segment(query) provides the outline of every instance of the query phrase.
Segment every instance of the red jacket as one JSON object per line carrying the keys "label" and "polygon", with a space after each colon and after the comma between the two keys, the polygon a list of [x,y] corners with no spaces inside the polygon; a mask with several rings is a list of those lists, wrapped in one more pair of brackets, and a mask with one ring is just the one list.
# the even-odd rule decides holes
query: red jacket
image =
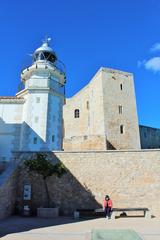
{"label": "red jacket", "polygon": [[105,208],[107,205],[108,202],[108,207],[112,208],[112,204],[113,206],[112,201],[110,198],[107,202],[104,198],[103,207]]}

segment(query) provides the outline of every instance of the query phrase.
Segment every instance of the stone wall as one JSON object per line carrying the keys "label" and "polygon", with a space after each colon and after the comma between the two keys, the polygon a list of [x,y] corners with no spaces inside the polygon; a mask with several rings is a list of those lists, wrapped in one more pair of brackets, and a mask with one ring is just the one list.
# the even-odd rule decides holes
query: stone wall
{"label": "stone wall", "polygon": [[[107,68],[100,68],[99,70],[87,85],[71,98],[67,99],[63,109],[64,127],[64,134],[63,147],[65,151],[101,150],[126,149],[140,149],[140,141],[136,103],[133,75],[129,73]],[[77,108],[79,111],[79,117],[75,117],[74,112]],[[88,140],[83,142],[83,138]],[[123,126],[123,132],[120,131]]]}
{"label": "stone wall", "polygon": [[[116,70],[114,69],[102,68],[102,81],[103,97],[104,119],[105,132],[107,136],[107,140],[111,147],[110,149],[115,149],[119,150],[124,149],[140,149],[140,139],[139,132],[137,111],[136,104],[136,99],[134,87],[134,83],[133,74],[122,71]],[[123,128],[123,132],[121,132],[121,128]]]}
{"label": "stone wall", "polygon": [[3,219],[9,216],[15,212],[15,204],[17,196],[17,172],[12,164],[10,164],[4,173],[0,175],[0,219]]}
{"label": "stone wall", "polygon": [[142,149],[159,149],[160,147],[160,129],[150,127],[141,125],[139,127],[140,134],[141,146]]}
{"label": "stone wall", "polygon": [[[76,94],[72,98],[66,99],[66,103],[63,108],[64,128],[64,135],[63,146],[64,150],[70,151],[74,150],[78,151],[89,150],[96,150],[100,149],[102,150],[106,150],[106,138],[104,124],[104,115],[103,102],[103,98],[102,79],[101,81],[102,75],[101,70],[99,70],[88,84]],[[74,113],[75,109],[79,109],[79,118],[75,118]],[[88,141],[83,141],[83,139],[86,140]]]}
{"label": "stone wall", "polygon": [[[71,214],[77,208],[95,208],[100,207],[105,194],[109,194],[113,201],[114,207],[148,207],[153,215],[160,216],[160,151],[156,150],[145,150],[141,151],[103,151],[69,152],[60,152],[48,153],[48,159],[55,161],[62,161],[68,170],[68,173],[61,178],[53,176],[48,179],[48,185],[50,192],[51,202],[60,207],[61,211],[65,214]],[[46,197],[43,180],[41,177],[34,174],[30,175],[23,170],[19,176],[18,197],[20,200],[22,197],[22,191],[24,182],[31,183],[32,187],[32,206],[33,210],[40,206],[44,206],[46,203]],[[31,157],[31,153],[21,153],[20,159],[23,160]]]}
{"label": "stone wall", "polygon": [[74,151],[76,148],[76,151],[81,151],[83,148],[83,152],[85,150],[102,150],[102,148],[106,149],[106,137],[103,135],[85,135],[81,136],[74,136],[69,139],[65,139],[64,142],[64,148],[70,150],[70,151]]}

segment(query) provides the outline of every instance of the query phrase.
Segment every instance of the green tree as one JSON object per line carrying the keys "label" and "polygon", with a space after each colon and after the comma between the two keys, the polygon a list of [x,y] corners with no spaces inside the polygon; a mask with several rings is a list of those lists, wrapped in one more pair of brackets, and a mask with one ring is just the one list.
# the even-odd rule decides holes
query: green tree
{"label": "green tree", "polygon": [[30,171],[32,171],[42,176],[43,177],[44,183],[47,199],[47,206],[45,207],[50,207],[50,198],[49,191],[47,183],[47,178],[50,176],[55,175],[58,177],[60,177],[67,172],[67,171],[63,163],[59,162],[55,164],[53,164],[48,160],[46,159],[46,155],[41,153],[37,153],[35,158],[23,161],[26,168]]}

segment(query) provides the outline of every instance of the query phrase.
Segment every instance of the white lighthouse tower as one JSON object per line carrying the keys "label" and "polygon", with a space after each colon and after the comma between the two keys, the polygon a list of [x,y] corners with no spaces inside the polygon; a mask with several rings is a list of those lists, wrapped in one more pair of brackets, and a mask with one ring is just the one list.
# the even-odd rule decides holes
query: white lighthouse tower
{"label": "white lighthouse tower", "polygon": [[45,151],[62,150],[63,132],[62,114],[65,97],[65,86],[66,78],[64,69],[60,68],[58,64],[57,56],[53,50],[49,45],[50,38],[47,38],[43,43],[41,47],[36,50],[33,55],[33,64],[29,67],[23,70],[21,74],[21,79],[25,86],[25,89],[17,93],[17,97],[23,97],[25,101],[23,108],[23,121],[21,129],[20,144],[20,151]]}

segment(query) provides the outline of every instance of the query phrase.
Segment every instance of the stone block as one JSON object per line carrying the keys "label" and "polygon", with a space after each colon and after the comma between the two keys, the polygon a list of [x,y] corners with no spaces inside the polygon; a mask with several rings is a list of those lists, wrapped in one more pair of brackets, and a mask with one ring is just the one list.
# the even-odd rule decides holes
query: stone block
{"label": "stone block", "polygon": [[59,216],[59,208],[57,207],[55,208],[37,208],[37,216],[43,218],[54,218]]}

